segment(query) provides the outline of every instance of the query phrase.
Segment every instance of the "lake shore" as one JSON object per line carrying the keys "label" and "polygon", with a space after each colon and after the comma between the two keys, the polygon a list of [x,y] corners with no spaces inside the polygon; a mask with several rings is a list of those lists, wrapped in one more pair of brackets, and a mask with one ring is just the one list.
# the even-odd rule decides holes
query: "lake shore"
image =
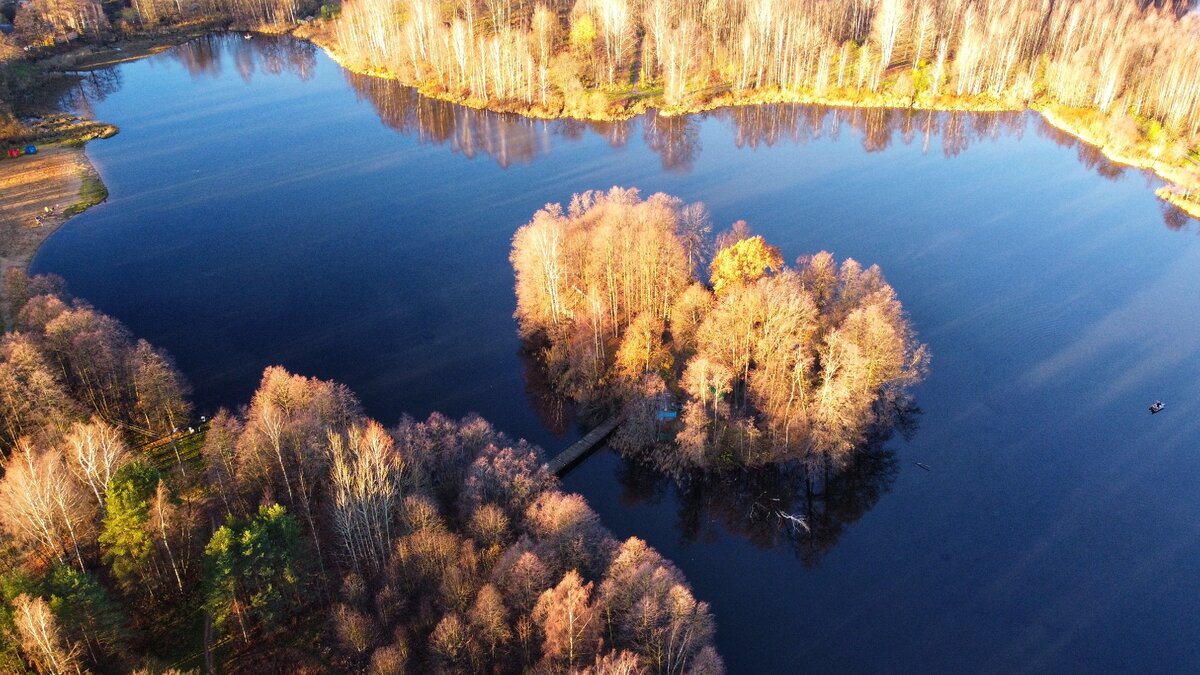
{"label": "lake shore", "polygon": [[[44,241],[73,216],[104,200],[108,194],[95,168],[88,159],[81,144],[64,144],[39,148],[38,154],[0,160],[0,275],[13,268],[26,268]],[[6,301],[4,285],[0,284],[0,301]]]}
{"label": "lake shore", "polygon": [[[624,121],[654,110],[665,116],[695,114],[724,107],[776,104],[805,104],[859,108],[897,108],[941,112],[1017,112],[1030,109],[1042,115],[1049,124],[1097,148],[1113,162],[1149,171],[1168,183],[1155,194],[1200,220],[1200,203],[1194,195],[1200,192],[1200,166],[1187,167],[1169,163],[1145,152],[1118,149],[1093,118],[1096,111],[1080,111],[1053,104],[1027,106],[943,97],[936,100],[906,104],[903,100],[884,95],[818,96],[809,93],[773,90],[747,93],[728,90],[712,90],[702,102],[668,107],[656,93],[631,93],[603,111],[551,110],[536,106],[466,98],[432,87],[406,84],[415,88],[421,95],[463,106],[542,119],[574,119],[594,121]],[[100,176],[83,151],[83,142],[116,134],[116,127],[47,110],[25,135],[6,139],[14,143],[68,142],[78,147],[55,147],[39,154],[0,163],[0,196],[7,205],[0,210],[0,226],[13,233],[0,255],[3,269],[27,265],[45,239],[72,216],[102,200],[95,195],[105,191]],[[134,36],[100,48],[90,47],[50,57],[43,63],[53,70],[66,73],[105,68],[151,56],[198,37],[224,29],[211,25],[196,25],[167,33]],[[327,25],[316,22],[286,29],[260,29],[256,32],[269,35],[287,35],[312,43],[347,71],[403,82],[397,75],[385,69],[358,67],[338,51]],[[85,183],[91,188],[89,198],[79,193]],[[33,221],[42,214],[40,225]]]}
{"label": "lake shore", "polygon": [[1156,157],[1152,147],[1136,153],[1116,148],[1096,126],[1088,123],[1088,111],[1071,110],[1058,106],[1044,106],[1037,110],[1050,125],[1098,148],[1107,158],[1115,163],[1152,172],[1168,184],[1156,190],[1156,196],[1176,206],[1195,218],[1200,219],[1200,203],[1194,193],[1200,193],[1200,164],[1192,163],[1189,167],[1172,164]]}
{"label": "lake shore", "polygon": [[742,92],[727,89],[710,91],[703,101],[682,105],[667,105],[657,94],[632,92],[616,107],[611,106],[602,111],[550,110],[534,105],[484,100],[454,95],[435,87],[409,83],[386,69],[359,67],[339,52],[328,29],[320,24],[310,24],[272,34],[288,34],[316,45],[344,69],[360,74],[394,80],[413,87],[423,96],[473,108],[520,115],[537,119],[576,119],[586,121],[625,121],[654,110],[665,116],[695,114],[726,107],[777,104],[818,105],[851,108],[885,108],[940,112],[1019,112],[1031,110],[1041,115],[1048,124],[1097,148],[1114,163],[1150,171],[1168,184],[1155,192],[1160,198],[1180,208],[1193,217],[1200,219],[1200,179],[1200,162],[1173,164],[1160,158],[1161,148],[1141,142],[1130,148],[1119,148],[1097,119],[1103,116],[1096,110],[1070,108],[1056,103],[1012,104],[986,99],[971,100],[952,97],[942,97],[926,101],[908,101],[884,94],[816,95],[808,92],[779,90]]}
{"label": "lake shore", "polygon": [[880,94],[857,94],[852,97],[832,94],[823,96],[797,91],[767,90],[744,92],[719,87],[703,92],[708,98],[687,104],[667,105],[657,91],[592,92],[611,97],[611,104],[601,111],[562,107],[550,108],[517,102],[488,100],[456,95],[434,86],[410,83],[388,69],[364,67],[350,60],[338,50],[331,36],[319,26],[308,25],[281,31],[259,31],[272,35],[288,35],[309,42],[322,49],[326,55],[344,69],[357,74],[393,80],[415,89],[423,96],[474,109],[513,114],[535,119],[554,120],[561,119],[607,122],[626,121],[651,111],[670,117],[701,113],[725,107],[782,104],[822,105],[836,107],[905,109],[939,112],[1021,112],[1025,107],[993,101],[971,101],[943,96],[926,104],[910,105],[900,99]]}

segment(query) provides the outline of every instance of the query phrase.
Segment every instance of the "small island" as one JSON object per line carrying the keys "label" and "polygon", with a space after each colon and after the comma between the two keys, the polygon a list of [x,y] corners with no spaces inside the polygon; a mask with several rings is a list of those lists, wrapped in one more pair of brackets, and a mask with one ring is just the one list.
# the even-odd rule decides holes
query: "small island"
{"label": "small island", "polygon": [[[515,272],[519,330],[555,388],[586,407],[618,406],[623,421],[613,442],[622,449],[653,452],[658,465],[670,471],[799,462],[816,469],[844,467],[872,429],[888,426],[908,401],[908,389],[922,378],[928,363],[927,349],[918,342],[895,293],[876,266],[865,269],[852,258],[839,263],[827,251],[800,258],[795,267],[787,267],[780,253],[740,221],[710,244],[711,223],[705,207],[658,193],[643,200],[635,188],[575,194],[568,208],[549,204],[515,234],[511,258]],[[708,284],[697,274],[707,269]]]}

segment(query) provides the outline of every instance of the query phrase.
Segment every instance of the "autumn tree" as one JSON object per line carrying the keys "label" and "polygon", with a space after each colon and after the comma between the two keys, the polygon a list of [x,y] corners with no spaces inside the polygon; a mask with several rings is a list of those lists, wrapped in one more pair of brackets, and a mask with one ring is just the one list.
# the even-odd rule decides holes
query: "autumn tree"
{"label": "autumn tree", "polygon": [[189,387],[171,359],[164,351],[156,349],[144,340],[138,340],[131,357],[130,368],[134,393],[134,410],[149,436],[157,438],[166,435],[182,424],[191,414],[191,406],[187,399]]}
{"label": "autumn tree", "polygon": [[64,38],[71,33],[95,37],[109,29],[109,22],[97,0],[32,0],[21,5],[14,21],[15,26],[30,42],[41,42],[48,41],[51,45],[56,38]]}
{"label": "autumn tree", "polygon": [[239,482],[237,447],[238,440],[242,432],[241,420],[224,409],[220,409],[210,421],[201,451],[208,481],[221,499],[226,515],[245,515],[246,509],[242,495],[242,486]]}
{"label": "autumn tree", "polygon": [[599,613],[591,602],[592,582],[584,583],[578,573],[573,570],[567,572],[555,587],[544,592],[535,606],[533,616],[545,634],[544,658],[551,664],[564,664],[569,670],[590,659],[601,627]]}
{"label": "autumn tree", "polygon": [[378,423],[372,422],[365,427],[352,426],[344,437],[339,434],[330,434],[332,500],[331,506],[335,530],[339,535],[343,552],[356,570],[377,570],[387,561],[396,532],[395,521],[402,498],[403,460],[394,448],[393,440]]}
{"label": "autumn tree", "polygon": [[[842,465],[873,425],[887,425],[913,385],[922,378],[929,355],[915,337],[896,295],[876,266],[865,269],[851,258],[840,265],[826,252],[800,258],[794,270],[785,266],[781,251],[754,234],[742,220],[718,237],[709,270],[712,289],[682,277],[707,247],[695,243],[697,231],[708,230],[703,212],[661,195],[640,203],[635,192],[616,190],[574,196],[568,213],[553,205],[539,212],[515,237],[512,259],[517,278],[518,320],[523,337],[533,343],[548,342],[539,353],[550,376],[566,395],[581,401],[606,400],[619,403],[622,424],[612,441],[623,452],[651,449],[660,467],[672,472],[710,466],[716,462],[756,465],[797,460]],[[659,281],[629,260],[647,259],[643,247],[664,252],[678,278],[649,305],[629,301]],[[630,218],[671,227],[635,227],[623,231],[619,242],[611,235]],[[674,452],[662,444],[663,431],[675,434]]]}
{"label": "autumn tree", "polygon": [[[206,643],[230,634],[256,649],[238,651],[244,667],[258,667],[259,653],[271,654],[272,668],[301,669],[310,665],[304,648],[272,649],[290,641],[280,630],[305,611],[328,615],[320,659],[338,670],[389,673],[407,669],[507,672],[558,666],[640,672],[653,666],[632,632],[610,637],[600,627],[605,610],[597,594],[619,545],[580,496],[562,493],[539,448],[504,436],[476,415],[457,421],[435,414],[421,422],[406,417],[391,431],[361,416],[356,399],[342,386],[268,368],[250,403],[237,412],[221,411],[200,432],[199,472],[169,472],[129,448],[189,415],[185,386],[166,354],[133,339],[118,322],[35,278],[0,357],[0,423],[12,446],[0,478],[0,566],[0,670],[34,667],[48,673],[140,667],[147,648],[195,631],[196,607],[204,608]],[[678,279],[663,281],[661,273],[686,269],[686,257],[675,239],[678,202],[658,195],[643,202],[635,192],[617,191],[577,200],[567,218],[587,220],[601,235],[574,240],[572,252],[608,250],[613,257],[590,272],[594,300],[578,330],[576,315],[563,315],[567,327],[589,339],[593,326],[619,326],[633,336],[622,354],[619,329],[601,334],[606,368],[615,354],[634,371],[669,371],[664,342]],[[659,243],[635,262],[618,259],[626,232],[649,232]],[[673,616],[669,594],[645,598],[647,616]],[[209,650],[209,668],[217,670],[220,650]],[[493,17],[508,16],[498,2]],[[320,554],[329,543],[336,555]]]}
{"label": "autumn tree", "polygon": [[64,441],[69,465],[79,483],[88,488],[95,498],[97,509],[105,508],[107,490],[118,471],[133,459],[118,429],[97,418],[88,423],[75,423],[65,437]]}
{"label": "autumn tree", "polygon": [[278,488],[286,504],[301,517],[307,525],[317,553],[318,563],[322,562],[321,540],[317,522],[319,500],[327,483],[329,468],[329,454],[324,447],[329,441],[329,432],[346,428],[358,418],[358,402],[343,385],[293,375],[278,366],[265,369],[259,388],[255,393],[247,412],[244,429],[238,440],[239,467],[246,479],[257,482],[260,488]]}
{"label": "autumn tree", "polygon": [[487,659],[494,663],[507,647],[514,636],[509,624],[507,612],[502,596],[493,584],[485,584],[480,590],[469,613],[471,627],[477,632],[483,645],[487,651]]}
{"label": "autumn tree", "polygon": [[677,673],[690,672],[699,652],[711,641],[715,628],[713,619],[706,603],[696,602],[678,570],[640,539],[632,538],[623,543],[615,556],[599,589],[600,604],[604,609],[605,630],[610,640],[630,645],[654,671],[662,673]]}
{"label": "autumn tree", "polygon": [[710,282],[715,293],[720,295],[733,285],[753,283],[770,272],[778,271],[783,265],[783,258],[778,248],[766,244],[760,236],[753,236],[739,241],[718,251],[710,266]]}
{"label": "autumn tree", "polygon": [[81,658],[83,650],[80,644],[69,642],[64,635],[48,604],[43,598],[20,594],[13,603],[14,608],[13,621],[22,651],[35,666],[44,672],[53,673],[83,673]]}
{"label": "autumn tree", "polygon": [[661,320],[647,314],[642,314],[635,318],[625,332],[616,355],[615,367],[622,377],[632,382],[636,382],[644,375],[670,365],[670,355],[663,343],[662,336],[664,328]]}
{"label": "autumn tree", "polygon": [[89,538],[93,530],[97,509],[92,495],[86,493],[85,488],[71,478],[62,454],[55,450],[40,451],[23,440],[4,465],[5,472],[0,484],[0,516],[5,530],[27,551],[48,560],[69,561],[84,569],[84,552],[89,548]]}
{"label": "autumn tree", "polygon": [[0,342],[0,447],[11,450],[22,436],[50,437],[62,432],[71,421],[80,415],[80,407],[73,399],[59,376],[33,341],[25,334],[6,335]]}
{"label": "autumn tree", "polygon": [[539,336],[550,343],[542,352],[560,385],[583,396],[601,387],[624,333],[641,316],[643,335],[656,321],[661,325],[669,316],[670,306],[690,281],[688,254],[677,235],[684,207],[680,201],[658,193],[643,201],[637,191],[614,188],[607,193],[589,192],[575,195],[566,214],[559,205],[549,205],[516,233],[511,257],[517,277],[518,321],[523,336],[531,339]]}

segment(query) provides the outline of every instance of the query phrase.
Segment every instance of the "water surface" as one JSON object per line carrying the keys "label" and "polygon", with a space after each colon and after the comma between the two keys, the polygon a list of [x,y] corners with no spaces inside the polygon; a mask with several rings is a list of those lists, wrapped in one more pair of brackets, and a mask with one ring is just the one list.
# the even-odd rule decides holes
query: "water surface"
{"label": "water surface", "polygon": [[[39,252],[33,269],[64,275],[74,291],[173,354],[193,384],[201,411],[245,402],[267,364],[345,382],[381,421],[439,410],[455,417],[476,411],[507,431],[555,451],[578,436],[567,412],[544,398],[519,354],[508,252],[512,234],[538,207],[586,189],[631,186],[706,202],[720,228],[742,218],[791,258],[823,249],[881,266],[934,355],[931,376],[916,392],[922,412],[915,435],[889,440],[855,478],[810,506],[825,528],[814,538],[765,527],[752,516],[757,495],[678,487],[605,451],[568,475],[565,486],[584,494],[618,536],[641,536],[679,564],[719,620],[718,644],[731,672],[1180,671],[1200,661],[1200,614],[1194,611],[1200,560],[1200,458],[1195,441],[1200,423],[1200,245],[1197,224],[1156,200],[1153,177],[1115,166],[1029,115],[959,115],[774,106],[608,124],[533,121],[425,100],[396,84],[348,74],[300,42],[210,39],[93,76],[79,88],[76,104],[121,127],[119,136],[87,147],[111,191],[110,201],[65,225]],[[1145,406],[1160,397],[1168,409],[1151,418]],[[787,484],[762,476],[763,495]]]}

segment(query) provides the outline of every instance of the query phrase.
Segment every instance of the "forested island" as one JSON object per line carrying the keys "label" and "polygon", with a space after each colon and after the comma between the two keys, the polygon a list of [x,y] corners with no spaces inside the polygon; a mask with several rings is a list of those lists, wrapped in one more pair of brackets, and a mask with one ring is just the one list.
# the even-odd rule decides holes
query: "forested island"
{"label": "forested island", "polygon": [[740,221],[710,244],[712,224],[704,206],[657,193],[643,200],[635,188],[576,194],[567,209],[549,204],[515,234],[511,258],[515,272],[519,330],[558,390],[586,406],[619,405],[623,422],[613,443],[628,450],[652,450],[657,465],[669,471],[798,462],[817,470],[843,468],[870,432],[888,427],[908,403],[908,389],[923,377],[928,361],[927,349],[918,342],[897,297],[876,266],[864,269],[852,258],[839,263],[827,251],[800,258],[794,268],[786,266],[781,253]]}
{"label": "forested island", "polygon": [[707,604],[694,598],[680,571],[639,539],[616,541],[581,497],[561,491],[535,446],[510,440],[477,416],[454,421],[435,414],[423,422],[407,418],[389,430],[364,416],[354,395],[342,385],[268,368],[251,400],[237,411],[222,410],[196,426],[187,398],[188,386],[166,353],[132,337],[119,322],[68,294],[60,280],[12,272],[7,277],[11,330],[0,342],[0,443],[4,457],[0,491],[0,669],[6,672],[79,673],[86,672],[442,672],[721,673],[724,666],[712,646],[715,625]]}

